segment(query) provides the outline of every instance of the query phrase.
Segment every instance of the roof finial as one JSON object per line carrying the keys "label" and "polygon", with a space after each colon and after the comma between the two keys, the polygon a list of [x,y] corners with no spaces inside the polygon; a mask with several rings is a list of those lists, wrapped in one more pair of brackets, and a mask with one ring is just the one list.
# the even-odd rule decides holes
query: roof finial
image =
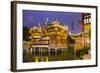
{"label": "roof finial", "polygon": [[48,18],[47,16],[45,24],[47,25],[48,23]]}
{"label": "roof finial", "polygon": [[41,26],[39,21],[38,26],[40,27]]}
{"label": "roof finial", "polygon": [[56,17],[56,23],[58,21]]}

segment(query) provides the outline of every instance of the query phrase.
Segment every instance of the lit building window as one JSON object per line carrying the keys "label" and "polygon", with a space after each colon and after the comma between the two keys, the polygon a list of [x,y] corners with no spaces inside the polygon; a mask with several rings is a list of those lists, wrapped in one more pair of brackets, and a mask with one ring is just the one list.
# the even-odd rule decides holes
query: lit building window
{"label": "lit building window", "polygon": [[84,21],[85,25],[87,22],[85,18]]}
{"label": "lit building window", "polygon": [[89,18],[89,23],[91,23],[91,18]]}
{"label": "lit building window", "polygon": [[87,17],[86,22],[87,23],[89,23],[89,19]]}

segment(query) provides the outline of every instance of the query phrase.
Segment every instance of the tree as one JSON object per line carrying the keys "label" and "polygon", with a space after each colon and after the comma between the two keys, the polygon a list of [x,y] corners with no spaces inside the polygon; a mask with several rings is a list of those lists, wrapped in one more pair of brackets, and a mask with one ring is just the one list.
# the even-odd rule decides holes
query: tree
{"label": "tree", "polygon": [[29,28],[25,26],[23,28],[23,40],[25,41],[29,41],[30,40],[29,36],[30,38]]}

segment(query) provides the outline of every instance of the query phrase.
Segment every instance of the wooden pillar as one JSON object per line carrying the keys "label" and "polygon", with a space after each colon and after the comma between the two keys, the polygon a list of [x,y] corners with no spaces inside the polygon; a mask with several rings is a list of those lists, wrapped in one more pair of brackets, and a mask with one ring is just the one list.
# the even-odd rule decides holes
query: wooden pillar
{"label": "wooden pillar", "polygon": [[30,53],[28,51],[28,47],[26,50],[27,53]]}
{"label": "wooden pillar", "polygon": [[39,57],[40,55],[41,48],[39,46]]}
{"label": "wooden pillar", "polygon": [[61,55],[63,55],[63,48],[61,48]]}
{"label": "wooden pillar", "polygon": [[49,47],[48,49],[48,54],[50,57],[50,51],[51,51]]}
{"label": "wooden pillar", "polygon": [[57,54],[57,48],[55,48],[55,57]]}
{"label": "wooden pillar", "polygon": [[34,55],[35,57],[35,48],[33,48]]}

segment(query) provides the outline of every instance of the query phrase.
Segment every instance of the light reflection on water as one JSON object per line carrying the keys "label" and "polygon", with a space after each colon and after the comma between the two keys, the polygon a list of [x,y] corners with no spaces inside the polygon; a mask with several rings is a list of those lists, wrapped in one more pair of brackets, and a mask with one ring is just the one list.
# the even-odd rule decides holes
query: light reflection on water
{"label": "light reflection on water", "polygon": [[[46,49],[44,50],[38,49],[34,51],[34,48],[32,52],[33,53],[27,53],[29,54],[24,53],[24,55],[23,53],[24,59],[25,62],[29,61],[32,62],[30,61],[34,62],[39,62],[46,61],[44,62],[53,61],[58,61],[67,60],[68,58],[68,53],[67,55],[68,50],[64,48],[65,49],[52,49],[50,50]],[[26,56],[28,58],[25,59]],[[72,55],[73,55],[73,54],[72,53]],[[28,61],[28,59],[29,59],[29,60]],[[30,59],[31,59],[32,60],[30,60]]]}

